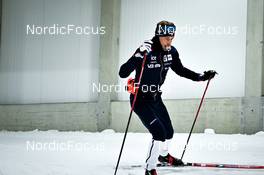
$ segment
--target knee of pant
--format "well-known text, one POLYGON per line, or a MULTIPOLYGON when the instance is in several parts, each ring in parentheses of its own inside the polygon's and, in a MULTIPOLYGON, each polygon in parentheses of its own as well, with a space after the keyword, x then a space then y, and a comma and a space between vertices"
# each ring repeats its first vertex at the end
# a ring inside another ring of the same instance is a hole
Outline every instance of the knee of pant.
POLYGON ((150 125, 149 130, 152 135, 154 140, 163 141, 167 140, 166 139, 167 134, 165 129, 163 125, 162 125, 160 121, 156 120, 155 122, 150 125))
POLYGON ((174 132, 173 128, 169 129, 167 132, 166 139, 172 139, 174 132))

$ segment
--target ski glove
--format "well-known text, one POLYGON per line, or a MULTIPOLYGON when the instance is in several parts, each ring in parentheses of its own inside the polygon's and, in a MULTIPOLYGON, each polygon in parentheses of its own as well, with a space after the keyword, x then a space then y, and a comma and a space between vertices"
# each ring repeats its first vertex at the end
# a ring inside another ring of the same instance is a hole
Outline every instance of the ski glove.
POLYGON ((139 48, 140 52, 145 52, 149 53, 151 50, 151 49, 153 42, 151 40, 147 40, 143 42, 143 43, 139 48))
POLYGON ((213 70, 208 70, 210 71, 204 71, 204 74, 200 76, 199 80, 200 78, 200 81, 204 81, 214 78, 214 77, 217 73, 217 72, 213 70))

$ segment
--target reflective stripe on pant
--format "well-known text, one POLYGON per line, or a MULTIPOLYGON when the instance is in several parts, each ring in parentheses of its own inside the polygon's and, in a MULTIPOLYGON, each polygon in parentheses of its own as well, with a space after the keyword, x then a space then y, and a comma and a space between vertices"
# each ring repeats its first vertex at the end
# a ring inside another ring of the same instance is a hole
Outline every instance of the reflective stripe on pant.
POLYGON ((160 142, 162 141, 157 141, 152 139, 151 143, 150 143, 148 152, 146 162, 146 168, 147 170, 151 170, 156 168, 157 160, 158 160, 159 152, 160 142))

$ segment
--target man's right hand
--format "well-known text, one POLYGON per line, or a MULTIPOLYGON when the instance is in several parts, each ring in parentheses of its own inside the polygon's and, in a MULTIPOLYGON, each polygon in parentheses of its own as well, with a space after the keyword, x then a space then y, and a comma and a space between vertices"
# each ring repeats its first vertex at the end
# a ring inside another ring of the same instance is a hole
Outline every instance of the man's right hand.
POLYGON ((217 72, 213 70, 208 70, 210 71, 205 71, 203 75, 200 76, 200 81, 204 81, 214 78, 214 77, 217 73, 217 72))
POLYGON ((145 52, 149 53, 151 50, 151 49, 153 42, 151 40, 147 40, 143 42, 143 43, 139 48, 140 52, 143 52, 141 53, 145 52))

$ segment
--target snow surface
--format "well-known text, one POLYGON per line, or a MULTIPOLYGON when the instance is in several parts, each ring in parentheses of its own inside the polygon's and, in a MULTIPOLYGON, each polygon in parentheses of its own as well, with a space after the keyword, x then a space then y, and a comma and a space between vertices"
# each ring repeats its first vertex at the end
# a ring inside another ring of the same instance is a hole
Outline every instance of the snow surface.
MULTIPOLYGON (((123 133, 116 133, 112 130, 107 130, 100 133, 78 132, 39 131, 38 131, 37 130, 28 132, 14 132, 0 131, 0 175, 109 175, 113 174, 118 155, 123 137, 123 133)), ((239 134, 233 135, 209 134, 193 134, 185 154, 184 161, 193 162, 226 163, 264 165, 264 135, 262 131, 254 135, 243 135, 239 134)), ((150 134, 144 133, 128 133, 126 143, 117 175, 144 175, 144 168, 128 168, 132 165, 143 165, 145 160, 148 145, 151 138, 150 134)), ((170 175, 174 174, 185 175, 208 175, 237 174, 241 175, 248 174, 257 175, 264 174, 264 170, 247 170, 231 169, 209 168, 182 167, 180 168, 158 168, 158 175, 170 175)), ((187 138, 188 134, 175 134, 172 143, 170 150, 171 154, 179 158, 187 138)))

